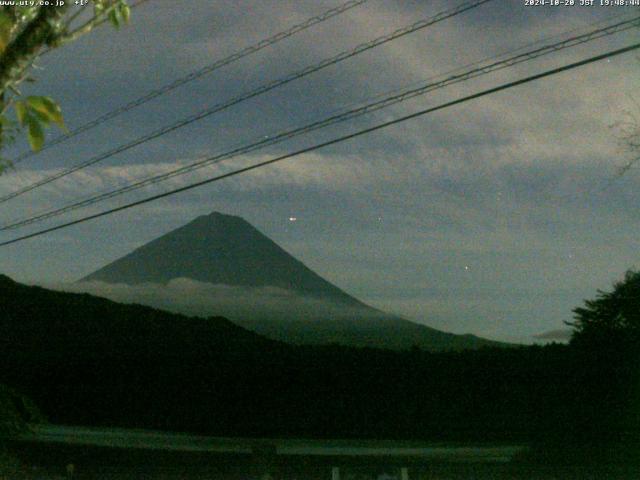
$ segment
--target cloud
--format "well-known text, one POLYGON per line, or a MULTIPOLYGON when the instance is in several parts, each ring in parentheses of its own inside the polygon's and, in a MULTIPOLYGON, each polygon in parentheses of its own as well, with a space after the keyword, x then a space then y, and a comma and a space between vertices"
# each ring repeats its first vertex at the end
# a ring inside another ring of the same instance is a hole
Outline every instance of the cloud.
POLYGON ((572 331, 567 329, 558 329, 556 330, 552 330, 541 333, 533 336, 534 339, 541 340, 552 341, 567 342, 571 339, 572 331))
MULTIPOLYGON (((50 285, 51 288, 72 292, 89 293, 123 303, 135 303, 147 305, 183 314, 206 317, 219 315, 228 317, 232 320, 237 319, 252 319, 266 317, 272 319, 307 320, 363 314, 363 310, 355 307, 348 307, 320 298, 302 295, 293 291, 275 287, 244 287, 201 282, 185 278, 175 278, 165 285, 149 283, 137 285, 113 284, 98 281, 56 284, 50 285)), ((368 315, 372 315, 372 311, 367 311, 368 315)))

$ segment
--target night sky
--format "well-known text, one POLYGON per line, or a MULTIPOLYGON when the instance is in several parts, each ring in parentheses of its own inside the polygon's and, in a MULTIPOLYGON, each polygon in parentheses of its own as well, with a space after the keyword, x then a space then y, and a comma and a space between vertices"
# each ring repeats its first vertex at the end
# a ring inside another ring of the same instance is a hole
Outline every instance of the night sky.
MULTIPOLYGON (((640 189, 637 168, 617 178, 617 170, 633 157, 621 146, 614 125, 630 111, 640 115, 639 54, 630 53, 480 99, 271 166, 114 215, 0 249, 0 271, 21 282, 45 284, 74 281, 160 235, 214 210, 241 216, 329 281, 369 304, 443 330, 505 340, 532 341, 534 335, 563 328, 574 308, 639 264, 640 189)), ((97 192, 319 119, 346 106, 359 104, 391 91, 422 83, 456 68, 548 38, 555 40, 590 30, 605 21, 640 14, 640 7, 525 6, 524 0, 498 0, 365 53, 198 122, 1 205, 0 222, 19 219, 97 192)), ((341 3, 333 0, 152 0, 133 11, 131 24, 117 32, 108 25, 40 59, 37 82, 24 87, 25 93, 51 95, 59 102, 71 129, 167 83, 341 3)), ((457 4, 452 1, 374 0, 204 77, 26 161, 0 178, 1 195, 216 103, 457 4)), ((283 143, 23 230, 0 233, 3 240, 275 156, 531 74, 639 41, 638 28, 444 89, 361 118, 283 143)), ((9 159, 27 148, 23 138, 4 153, 9 159)))

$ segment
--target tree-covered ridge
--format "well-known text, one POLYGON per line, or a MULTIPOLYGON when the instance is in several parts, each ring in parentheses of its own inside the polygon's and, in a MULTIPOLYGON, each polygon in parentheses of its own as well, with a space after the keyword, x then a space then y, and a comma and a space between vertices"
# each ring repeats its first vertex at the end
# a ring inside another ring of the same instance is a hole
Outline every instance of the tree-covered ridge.
POLYGON ((574 329, 573 341, 587 344, 602 343, 640 345, 640 271, 628 270, 623 280, 615 283, 612 291, 606 292, 599 290, 595 299, 585 301, 585 306, 573 309, 575 322, 568 322, 574 329))

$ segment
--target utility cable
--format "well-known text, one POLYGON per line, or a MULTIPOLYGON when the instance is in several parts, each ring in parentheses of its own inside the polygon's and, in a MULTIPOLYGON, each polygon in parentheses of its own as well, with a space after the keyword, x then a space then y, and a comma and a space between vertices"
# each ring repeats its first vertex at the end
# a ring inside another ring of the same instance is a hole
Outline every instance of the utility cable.
POLYGON ((493 0, 475 0, 470 2, 466 2, 454 8, 441 12, 436 15, 395 31, 332 57, 326 59, 316 64, 261 86, 253 90, 235 97, 223 103, 215 105, 167 126, 161 128, 128 143, 121 145, 78 164, 35 182, 9 194, 0 197, 0 204, 92 165, 135 147, 157 138, 250 99, 268 92, 276 88, 350 58, 383 44, 427 27, 477 7, 493 0))
MULTIPOLYGON (((148 93, 97 118, 49 141, 37 152, 28 150, 11 161, 15 165, 49 148, 94 128, 120 115, 146 103, 196 79, 200 78, 216 70, 259 51, 280 41, 290 37, 311 27, 343 13, 364 3, 369 0, 350 0, 345 3, 308 19, 303 22, 254 44, 191 73, 148 93)), ((150 0, 141 0, 130 6, 134 8, 150 0)), ((42 54, 47 53, 54 49, 49 49, 42 54)))
POLYGON ((0 243, 0 246, 5 246, 39 236, 121 211, 157 200, 244 173, 329 146, 355 138, 431 113, 458 105, 476 99, 580 67, 589 64, 639 49, 640 43, 636 43, 625 47, 556 68, 495 87, 436 106, 425 109, 346 135, 308 147, 262 162, 219 175, 194 183, 117 207, 38 231, 0 243))
POLYGON ((326 118, 301 127, 290 129, 268 138, 263 138, 251 144, 238 147, 226 152, 202 159, 168 172, 145 178, 124 186, 21 220, 16 220, 0 227, 0 231, 11 230, 35 223, 133 191, 222 161, 255 151, 328 126, 356 118, 444 87, 484 75, 562 50, 636 27, 640 24, 640 15, 636 17, 549 45, 532 50, 458 74, 452 75, 441 80, 419 86, 382 99, 326 118))

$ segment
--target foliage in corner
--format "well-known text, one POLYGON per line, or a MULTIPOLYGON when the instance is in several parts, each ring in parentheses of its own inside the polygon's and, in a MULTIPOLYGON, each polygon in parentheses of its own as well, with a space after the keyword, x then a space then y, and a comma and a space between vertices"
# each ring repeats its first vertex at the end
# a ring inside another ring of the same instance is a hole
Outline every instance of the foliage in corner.
MULTIPOLYGON (((629 158, 626 163, 619 167, 617 172, 619 176, 623 175, 640 161, 640 120, 637 113, 631 110, 625 110, 623 113, 623 118, 610 127, 614 132, 616 138, 623 151, 629 158)), ((631 96, 631 101, 635 104, 636 110, 640 112, 640 104, 631 96)))
POLYGON ((575 322, 565 322, 574 328, 572 343, 601 344, 605 342, 614 346, 631 345, 640 346, 640 271, 628 270, 623 280, 615 283, 611 292, 598 291, 596 299, 585 301, 585 306, 573 309, 575 322))
POLYGON ((0 384, 0 479, 7 479, 30 478, 25 476, 26 469, 20 460, 8 452, 3 445, 3 441, 21 433, 28 429, 28 423, 47 423, 46 419, 31 400, 6 385, 0 384))
POLYGON ((616 445, 627 439, 636 442, 640 441, 640 348, 640 271, 629 269, 621 281, 615 282, 611 291, 599 291, 594 299, 585 301, 583 306, 574 309, 574 322, 566 322, 574 328, 570 346, 574 356, 571 381, 577 385, 572 400, 572 416, 582 437, 581 441, 599 445, 606 443, 616 445))
POLYGON ((0 438, 9 437, 24 431, 29 423, 47 423, 47 419, 34 403, 30 399, 13 389, 0 383, 0 438))
POLYGON ((25 469, 21 462, 0 445, 0 479, 9 479, 28 478, 25 474, 25 469))
POLYGON ((48 127, 52 122, 64 130, 66 129, 60 107, 54 100, 49 97, 35 96, 29 96, 22 100, 16 101, 14 105, 19 126, 28 129, 28 137, 31 148, 35 151, 39 151, 44 143, 44 127, 48 127))
MULTIPOLYGON (((92 10, 86 5, 72 8, 69 1, 60 6, 0 6, 0 150, 15 139, 18 133, 25 131, 31 148, 36 152, 44 146, 46 128, 56 125, 65 131, 64 122, 60 106, 50 96, 23 96, 19 88, 22 83, 36 81, 31 73, 39 57, 51 50, 71 42, 88 33, 100 24, 107 22, 118 28, 129 21, 131 13, 130 7, 126 0, 94 0, 92 10)), ((11 164, 0 156, 0 173, 11 164)))

